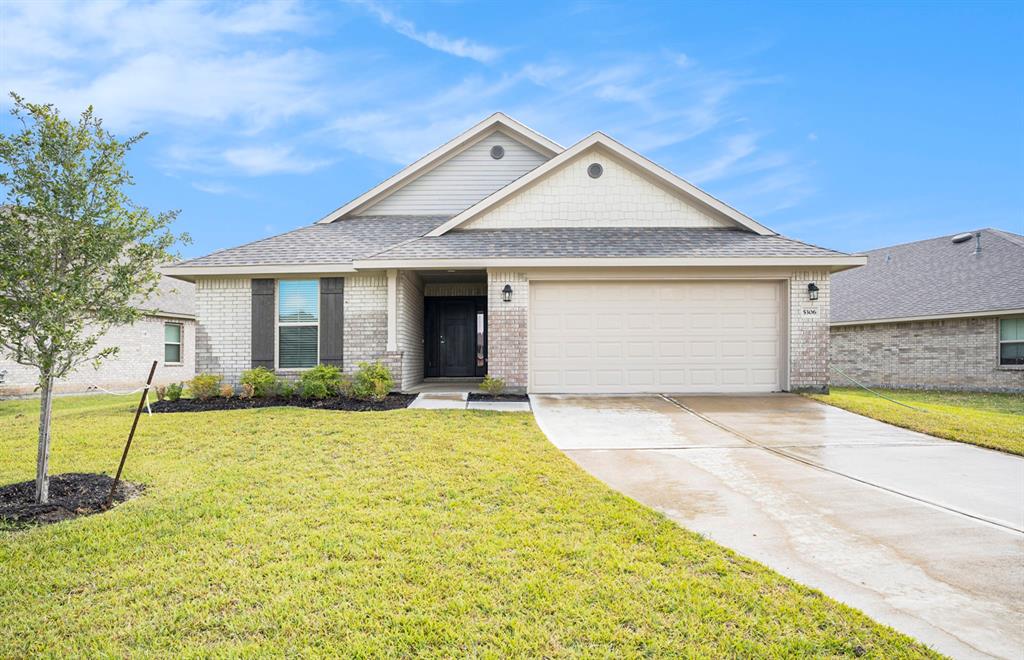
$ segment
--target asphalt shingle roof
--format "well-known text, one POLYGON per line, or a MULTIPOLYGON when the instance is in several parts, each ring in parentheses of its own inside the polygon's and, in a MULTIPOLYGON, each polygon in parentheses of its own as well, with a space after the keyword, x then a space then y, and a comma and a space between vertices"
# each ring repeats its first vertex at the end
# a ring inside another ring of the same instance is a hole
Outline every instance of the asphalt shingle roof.
POLYGON ((954 245, 951 235, 869 251, 867 266, 835 274, 832 279, 831 300, 831 321, 841 322, 983 312, 1024 308, 1024 236, 993 229, 982 229, 981 234, 981 252, 976 254, 976 239, 954 245))
POLYGON ((666 258, 687 257, 808 257, 847 256, 841 253, 780 236, 763 236, 744 230, 688 228, 518 228, 514 229, 488 229, 453 231, 438 237, 425 237, 404 243, 374 255, 369 260, 420 259, 519 258, 619 258, 642 257, 666 258))
POLYGON ((316 224, 236 247, 218 251, 205 256, 178 263, 176 266, 187 267, 346 263, 374 254, 404 241, 421 236, 446 221, 450 216, 365 216, 341 220, 328 224, 316 224))

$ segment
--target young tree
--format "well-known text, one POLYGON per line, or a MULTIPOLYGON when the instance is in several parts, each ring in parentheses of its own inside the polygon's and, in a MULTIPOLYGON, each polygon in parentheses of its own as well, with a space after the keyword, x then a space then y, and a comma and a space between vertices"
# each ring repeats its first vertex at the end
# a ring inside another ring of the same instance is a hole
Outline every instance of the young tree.
POLYGON ((90 106, 75 122, 64 118, 52 105, 29 103, 12 92, 16 132, 0 135, 0 183, 5 199, 0 211, 0 348, 19 363, 38 369, 41 396, 36 486, 36 502, 47 503, 52 399, 54 382, 85 362, 102 360, 115 354, 118 348, 96 349, 99 338, 114 325, 133 323, 140 315, 136 305, 155 290, 159 277, 155 266, 174 257, 168 251, 179 239, 168 230, 177 212, 155 214, 133 203, 125 190, 134 183, 125 165, 126 154, 146 133, 121 141, 103 127, 90 106))

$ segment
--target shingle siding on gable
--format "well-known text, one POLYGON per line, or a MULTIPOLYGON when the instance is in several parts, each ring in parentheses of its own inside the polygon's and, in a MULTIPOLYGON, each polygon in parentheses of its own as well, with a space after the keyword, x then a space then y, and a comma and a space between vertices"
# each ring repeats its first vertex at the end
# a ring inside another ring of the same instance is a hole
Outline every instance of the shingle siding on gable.
POLYGON ((359 216, 382 215, 432 215, 455 214, 467 208, 526 173, 547 161, 546 157, 499 131, 492 134, 371 206, 354 214, 359 216), (505 151, 503 158, 495 160, 490 155, 491 147, 501 145, 505 151))
POLYGON ((711 228, 734 227, 732 223, 720 219, 652 183, 618 160, 601 152, 586 152, 513 196, 500 205, 464 225, 460 229, 544 228, 553 227, 664 227, 711 228), (604 171, 599 178, 591 178, 587 172, 588 164, 600 163, 604 171))
MULTIPOLYGON (((832 365, 864 385, 872 387, 1024 392, 1024 370, 1000 368, 997 361, 998 349, 998 317, 974 317, 970 318, 841 326, 832 327, 830 353, 832 365)), ((837 373, 832 379, 835 386, 853 386, 837 373)))

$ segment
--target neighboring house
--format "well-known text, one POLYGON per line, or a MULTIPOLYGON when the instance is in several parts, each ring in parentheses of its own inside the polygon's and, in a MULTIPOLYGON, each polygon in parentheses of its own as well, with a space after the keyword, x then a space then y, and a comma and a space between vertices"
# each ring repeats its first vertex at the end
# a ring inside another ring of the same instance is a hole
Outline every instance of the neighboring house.
MULTIPOLYGON (((162 277, 156 291, 137 307, 146 314, 134 324, 113 327, 100 341, 98 347, 119 346, 117 356, 104 360, 97 369, 91 364, 83 364, 66 377, 56 382, 56 391, 67 393, 108 390, 118 392, 132 390, 144 384, 153 360, 159 360, 153 382, 163 384, 191 379, 195 373, 195 317, 194 285, 166 277, 162 277)), ((38 380, 38 371, 34 368, 21 365, 0 354, 0 397, 30 394, 35 390, 38 380)))
POLYGON ((827 388, 829 285, 832 272, 864 264, 865 259, 802 243, 779 235, 599 132, 567 149, 499 112, 310 226, 171 266, 167 274, 197 283, 197 370, 216 373, 237 384, 241 371, 261 365, 289 375, 319 363, 337 364, 350 373, 359 362, 380 360, 390 367, 402 389, 411 389, 426 378, 477 378, 490 373, 515 390, 535 392, 760 392, 827 388))
MULTIPOLYGON (((833 367, 868 386, 967 390, 1024 391, 1024 236, 991 228, 869 251, 867 266, 836 275, 832 281, 832 324, 831 359, 833 367)), ((840 385, 842 378, 833 374, 833 382, 840 385)))

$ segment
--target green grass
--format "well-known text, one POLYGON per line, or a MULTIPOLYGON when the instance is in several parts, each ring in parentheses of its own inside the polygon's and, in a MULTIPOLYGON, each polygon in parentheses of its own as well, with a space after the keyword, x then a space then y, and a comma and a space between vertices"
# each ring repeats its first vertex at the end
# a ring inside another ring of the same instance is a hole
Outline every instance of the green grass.
POLYGON ((1012 394, 899 390, 877 390, 893 399, 927 411, 923 412, 901 406, 857 388, 832 388, 829 395, 807 395, 817 400, 895 425, 947 439, 999 450, 1024 456, 1024 395, 1012 394))
MULTIPOLYGON (((381 413, 343 413, 290 408, 143 417, 125 477, 148 484, 148 492, 110 512, 29 530, 0 532, 0 657, 161 655, 530 656, 663 656, 724 657, 853 655, 859 645, 875 658, 932 656, 925 647, 862 614, 677 526, 663 516, 618 494, 589 476, 547 442, 529 414, 406 410, 381 413)), ((56 407, 52 472, 113 470, 134 408, 133 398, 59 398, 56 407)), ((0 402, 0 484, 29 479, 34 465, 36 402, 0 402)))

